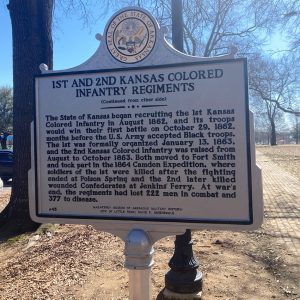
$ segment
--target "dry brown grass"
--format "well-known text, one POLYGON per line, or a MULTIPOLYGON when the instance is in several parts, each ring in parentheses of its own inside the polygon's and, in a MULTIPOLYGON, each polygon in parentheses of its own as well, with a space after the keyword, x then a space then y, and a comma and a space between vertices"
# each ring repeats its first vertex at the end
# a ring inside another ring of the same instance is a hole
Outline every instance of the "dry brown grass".
POLYGON ((280 145, 276 146, 257 146, 257 150, 265 155, 269 158, 275 163, 289 172, 298 179, 300 180, 300 145, 280 145))

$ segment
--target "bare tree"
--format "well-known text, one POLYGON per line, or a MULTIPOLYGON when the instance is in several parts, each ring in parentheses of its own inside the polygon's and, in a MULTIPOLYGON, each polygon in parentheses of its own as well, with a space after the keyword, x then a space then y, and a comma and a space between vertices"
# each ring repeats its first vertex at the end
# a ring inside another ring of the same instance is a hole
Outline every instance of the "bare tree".
POLYGON ((292 103, 296 96, 294 92, 294 85, 296 81, 295 75, 286 58, 282 58, 276 61, 258 56, 250 65, 250 81, 249 83, 252 94, 256 99, 260 99, 265 105, 265 107, 269 121, 271 130, 271 145, 276 145, 276 119, 281 111, 290 112, 295 112, 291 107, 292 103))
POLYGON ((281 111, 299 116, 300 115, 299 106, 299 99, 300 95, 298 73, 299 75, 299 67, 297 68, 297 63, 293 56, 283 56, 277 59, 264 58, 260 55, 256 55, 250 62, 250 89, 260 96, 264 101, 268 101, 275 105, 281 111))
POLYGON ((295 116, 290 116, 290 120, 292 127, 292 132, 291 132, 293 140, 294 140, 296 144, 300 144, 300 116, 299 116, 293 115, 295 116))
MULTIPOLYGON (((0 236, 12 235, 28 231, 37 228, 38 224, 34 223, 29 216, 28 177, 28 172, 31 166, 31 157, 30 125, 33 119, 34 107, 33 109, 34 97, 34 77, 40 73, 39 66, 42 63, 46 63, 51 70, 53 66, 53 52, 52 33, 54 4, 55 0, 45 0, 41 1, 33 0, 9 0, 8 7, 11 19, 13 42, 13 113, 14 117, 13 121, 14 133, 14 163, 12 193, 9 204, 0 214, 0 236)), ((92 16, 89 9, 92 1, 80 0, 70 0, 65 2, 65 9, 70 11, 80 9, 80 11, 83 22, 90 22, 92 16)), ((102 4, 99 11, 103 11, 103 2, 102 4)), ((107 5, 111 2, 104 0, 107 5)), ((58 1, 58 5, 64 1, 58 1)))
POLYGON ((35 1, 37 0, 10 0, 8 6, 10 14, 12 26, 13 44, 13 82, 14 86, 13 103, 13 108, 14 118, 13 122, 14 130, 14 163, 12 192, 10 201, 8 205, 0 214, 0 229, 1 235, 13 234, 31 230, 38 226, 29 218, 28 194, 28 180, 27 175, 31 165, 30 152, 31 143, 30 140, 30 124, 33 119, 34 85, 34 76, 39 74, 39 66, 42 62, 47 63, 50 68, 52 68, 52 37, 51 33, 53 6, 53 0, 35 1))
MULTIPOLYGON (((189 1, 183 0, 184 22, 184 38, 185 52, 192 55, 213 56, 226 52, 230 45, 234 45, 240 50, 238 55, 243 56, 254 57, 253 61, 256 59, 254 54, 258 51, 262 52, 262 46, 265 40, 278 26, 278 21, 284 17, 287 32, 294 38, 293 43, 295 47, 299 41, 300 15, 299 5, 299 0, 286 1, 272 0, 200 0, 189 1)), ((300 71, 299 60, 297 54, 289 57, 285 56, 273 62, 286 80, 281 82, 284 92, 280 97, 269 97, 269 102, 272 102, 271 106, 284 112, 299 115, 300 111, 295 108, 295 104, 299 101, 300 96, 298 75, 300 71)), ((153 1, 139 0, 111 1, 119 6, 126 5, 139 5, 151 11, 157 18, 163 26, 171 27, 171 21, 170 17, 171 13, 170 1, 152 0, 153 1)), ((258 68, 253 75, 250 68, 250 76, 260 76, 260 71, 264 72, 258 68)))
MULTIPOLYGON (((46 63, 51 70, 53 66, 53 52, 52 33, 54 2, 56 0, 45 0, 41 1, 33 0, 9 0, 8 7, 11 19, 13 42, 13 113, 14 117, 13 121, 14 133, 14 159, 12 191, 10 201, 4 210, 0 214, 0 237, 12 235, 36 229, 38 225, 32 221, 29 214, 28 179, 28 172, 31 166, 31 154, 30 125, 33 120, 34 86, 34 77, 40 73, 39 66, 42 63, 46 63)), ((83 21, 89 22, 88 1, 80 0, 69 0, 67 9, 73 8, 74 9, 80 8, 83 21)), ((104 8, 102 4, 100 11, 104 8)))
POLYGON ((251 95, 250 100, 250 104, 251 110, 254 114, 255 118, 254 126, 255 136, 255 143, 262 144, 269 144, 270 142, 270 127, 266 108, 265 104, 262 100, 256 96, 258 95, 251 95))
MULTIPOLYGON (((200 0, 189 1, 183 0, 185 52, 192 55, 212 56, 219 52, 220 49, 227 48, 232 44, 242 45, 241 41, 244 41, 242 48, 256 46, 262 43, 263 38, 266 33, 270 33, 274 28, 274 24, 280 12, 278 8, 280 1, 276 0, 200 0)), ((152 12, 163 26, 171 27, 171 14, 170 1, 163 1, 159 0, 153 1, 138 0, 132 1, 117 1, 126 5, 139 5, 147 9, 152 12)))
POLYGON ((281 18, 283 26, 282 28, 282 32, 286 34, 286 38, 290 43, 290 51, 299 53, 298 54, 299 56, 300 52, 300 1, 298 0, 287 0, 283 1, 283 9, 282 18, 281 18))
MULTIPOLYGON (((38 225, 32 221, 29 214, 28 179, 28 172, 31 166, 31 152, 30 125, 33 120, 34 86, 34 77, 40 73, 39 66, 42 63, 46 63, 51 70, 53 66, 53 54, 52 31, 54 4, 54 0, 45 0, 41 1, 33 0, 9 0, 7 7, 9 10, 12 28, 13 46, 13 113, 14 117, 13 121, 14 133, 14 159, 12 191, 10 201, 4 210, 0 214, 0 237, 12 235, 36 229, 38 225)), ((89 22, 88 1, 80 0, 68 0, 68 5, 74 9, 81 8, 82 19, 89 22)), ((104 8, 102 4, 100 11, 104 8)))
MULTIPOLYGON (((239 45, 242 52, 247 52, 250 47, 254 48, 262 44, 265 35, 270 33, 273 30, 282 10, 279 9, 281 1, 277 0, 192 0, 194 1, 183 0, 183 9, 185 52, 192 55, 211 56, 220 52, 220 49, 227 48, 232 44, 239 45)), ((170 29, 172 25, 171 20, 171 0, 123 0, 119 1, 113 0, 95 0, 91 1, 83 0, 64 1, 58 0, 57 5, 61 5, 64 12, 69 13, 78 10, 82 11, 82 17, 85 25, 98 18, 94 16, 100 15, 107 12, 108 8, 115 10, 129 6, 138 6, 148 10, 156 17, 161 26, 164 26, 170 29), (105 9, 95 10, 95 7, 100 7, 105 9)), ((171 29, 166 37, 171 41, 171 29)))

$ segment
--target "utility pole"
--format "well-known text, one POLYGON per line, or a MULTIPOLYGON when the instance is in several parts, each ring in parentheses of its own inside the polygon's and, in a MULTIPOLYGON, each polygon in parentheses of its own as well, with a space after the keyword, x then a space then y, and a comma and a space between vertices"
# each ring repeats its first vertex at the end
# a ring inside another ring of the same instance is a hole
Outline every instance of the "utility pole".
MULTIPOLYGON (((183 235, 176 235, 174 254, 169 263, 170 271, 165 276, 165 285, 166 289, 164 295, 166 299, 172 299, 178 294, 184 294, 184 299, 200 299, 202 291, 202 273, 198 271, 199 263, 195 257, 194 259, 192 247, 193 243, 191 237, 191 230, 187 229, 183 235)), ((184 52, 183 45, 183 13, 182 0, 172 0, 172 44, 179 52, 184 52)))

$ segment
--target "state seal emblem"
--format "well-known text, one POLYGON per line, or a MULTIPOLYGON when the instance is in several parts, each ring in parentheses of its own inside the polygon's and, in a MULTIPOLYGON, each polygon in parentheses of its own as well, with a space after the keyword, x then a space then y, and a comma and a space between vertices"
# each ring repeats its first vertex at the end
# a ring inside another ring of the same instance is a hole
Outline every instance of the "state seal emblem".
POLYGON ((130 64, 139 62, 146 58, 151 52, 154 47, 156 39, 156 28, 153 20, 144 12, 137 10, 128 10, 122 12, 114 17, 108 25, 106 33, 106 41, 109 52, 114 58, 121 62, 130 64))

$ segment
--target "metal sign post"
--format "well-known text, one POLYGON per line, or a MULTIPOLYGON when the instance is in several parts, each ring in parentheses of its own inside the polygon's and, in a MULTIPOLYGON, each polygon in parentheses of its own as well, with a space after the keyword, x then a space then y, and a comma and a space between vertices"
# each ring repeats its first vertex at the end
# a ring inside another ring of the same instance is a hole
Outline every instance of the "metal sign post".
POLYGON ((115 13, 108 23, 103 36, 97 35, 101 42, 95 54, 83 64, 68 70, 56 71, 48 70, 45 65, 40 66, 42 74, 36 77, 35 117, 32 130, 32 168, 29 173, 30 213, 33 220, 40 223, 57 223, 90 224, 100 230, 110 232, 121 237, 125 242, 126 267, 130 270, 130 278, 140 284, 129 287, 132 299, 140 297, 142 290, 150 298, 150 269, 152 264, 153 243, 164 236, 183 234, 188 227, 192 230, 210 229, 241 230, 252 230, 260 226, 263 217, 262 202, 261 173, 255 162, 254 140, 252 134, 253 127, 248 105, 246 59, 234 59, 235 51, 223 56, 208 58, 188 56, 178 51, 166 42, 164 32, 148 12, 140 8, 130 7, 115 13))
POLYGON ((140 299, 151 300, 151 268, 153 264, 153 255, 154 251, 153 247, 152 242, 148 234, 144 231, 140 229, 132 229, 128 234, 125 244, 125 266, 129 271, 129 300, 138 300, 140 299))

